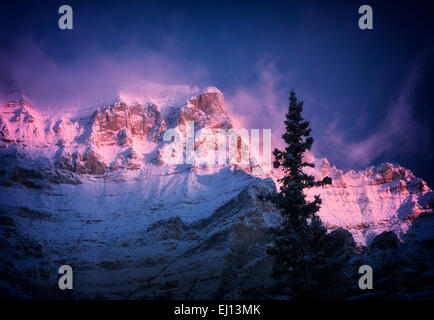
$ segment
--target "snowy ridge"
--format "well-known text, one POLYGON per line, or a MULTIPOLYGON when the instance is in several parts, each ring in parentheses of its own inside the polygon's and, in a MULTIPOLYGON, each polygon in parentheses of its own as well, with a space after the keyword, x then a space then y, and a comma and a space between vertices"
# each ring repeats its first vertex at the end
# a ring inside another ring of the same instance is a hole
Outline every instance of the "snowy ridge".
MULTIPOLYGON (((116 174, 117 170, 141 170, 141 174, 164 171, 161 166, 169 168, 161 157, 162 151, 167 144, 162 141, 162 135, 167 128, 174 128, 184 134, 186 121, 194 121, 197 130, 204 127, 232 129, 231 120, 226 112, 223 95, 216 87, 208 87, 202 90, 185 86, 162 86, 149 84, 138 98, 121 93, 118 98, 107 104, 102 104, 90 114, 88 109, 86 113, 44 115, 39 112, 19 94, 20 101, 11 100, 0 106, 0 146, 5 154, 14 154, 20 156, 25 167, 26 160, 35 163, 48 163, 48 167, 69 171, 75 174, 105 175, 104 181, 109 181, 116 176, 128 176, 128 172, 116 174)), ((415 217, 426 209, 431 191, 424 181, 414 176, 412 172, 398 165, 385 163, 359 172, 350 171, 346 173, 330 165, 326 159, 317 159, 315 168, 306 170, 318 179, 328 176, 332 176, 333 186, 309 190, 308 195, 320 194, 323 200, 320 215, 326 225, 332 230, 339 227, 344 227, 350 230, 358 243, 363 244, 381 231, 391 229, 402 237, 411 224, 410 217, 415 217)), ((198 167, 185 165, 179 167, 178 172, 189 174, 193 180, 202 173, 211 174, 220 172, 222 166, 203 165, 198 167)), ((273 176, 277 186, 278 172, 274 172, 273 176)), ((249 173, 249 167, 239 167, 249 173)), ((5 95, 7 99, 17 95, 5 95)))
MULTIPOLYGON (((123 92, 115 99, 96 108, 61 114, 44 114, 24 99, 0 103, 0 233, 12 229, 24 239, 42 247, 29 258, 50 274, 56 265, 73 262, 78 278, 75 293, 78 297, 125 298, 236 298, 241 296, 235 288, 243 285, 246 290, 263 280, 269 272, 270 265, 264 249, 270 240, 270 227, 279 221, 277 209, 262 198, 277 191, 279 172, 272 172, 271 176, 254 176, 249 167, 234 165, 167 165, 160 154, 167 144, 161 136, 169 127, 185 134, 187 121, 194 121, 196 128, 231 129, 233 124, 226 111, 223 94, 216 88, 209 87, 202 90, 185 86, 158 87, 137 92, 123 92)), ((330 165, 326 159, 315 159, 315 167, 308 172, 319 179, 330 175, 334 183, 330 186, 308 190, 308 197, 319 194, 323 201, 319 215, 330 231, 343 227, 350 231, 359 245, 369 244, 375 235, 388 230, 394 231, 404 242, 408 231, 415 240, 422 234, 430 239, 432 223, 423 220, 416 235, 413 226, 420 216, 433 214, 428 204, 434 200, 433 192, 422 179, 415 177, 411 171, 396 164, 385 163, 357 172, 344 172, 330 165)), ((8 261, 21 244, 17 240, 0 257, 8 261)))
POLYGON ((402 240, 414 221, 421 213, 432 212, 429 205, 434 198, 433 192, 423 180, 414 176, 410 170, 404 168, 397 164, 385 163, 356 172, 352 171, 345 173, 335 167, 331 167, 326 159, 315 160, 316 167, 311 173, 319 179, 325 176, 332 176, 333 185, 322 188, 313 188, 307 192, 309 196, 320 194, 323 201, 319 214, 326 226, 331 230, 343 227, 349 230, 353 235, 356 243, 364 245, 369 244, 375 236, 385 231, 394 231, 402 240))

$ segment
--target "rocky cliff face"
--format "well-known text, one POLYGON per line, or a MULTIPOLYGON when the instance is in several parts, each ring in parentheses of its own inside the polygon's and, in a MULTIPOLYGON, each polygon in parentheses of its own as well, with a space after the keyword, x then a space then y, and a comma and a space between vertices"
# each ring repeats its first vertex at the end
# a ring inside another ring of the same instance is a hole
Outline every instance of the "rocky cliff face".
POLYGON ((375 236, 385 231, 394 231, 401 239, 412 225, 414 220, 422 213, 430 211, 430 202, 433 198, 433 192, 422 179, 415 177, 413 173, 397 164, 385 163, 357 172, 351 171, 344 173, 335 167, 331 167, 326 159, 315 160, 316 168, 311 173, 317 177, 332 176, 333 185, 322 188, 314 188, 308 191, 309 197, 320 193, 323 203, 319 215, 330 231, 342 227, 350 231, 359 245, 369 244, 375 236))
MULTIPOLYGON (((270 227, 278 224, 279 216, 276 209, 262 198, 276 191, 277 172, 256 178, 247 167, 235 165, 166 165, 160 155, 167 144, 162 138, 163 133, 171 128, 185 135, 187 121, 194 121, 196 128, 231 129, 233 124, 225 109, 223 94, 216 88, 197 90, 178 88, 172 97, 139 99, 120 97, 95 109, 63 114, 44 114, 23 98, 3 102, 0 106, 0 230, 2 234, 0 268, 3 272, 0 287, 11 294, 35 296, 39 294, 26 291, 12 280, 25 273, 25 280, 40 288, 42 279, 52 288, 57 276, 57 268, 63 264, 71 264, 75 275, 74 296, 82 298, 239 298, 269 282, 270 263, 264 249, 270 241, 270 227), (30 251, 23 254, 23 247, 30 251)), ((334 181, 331 186, 309 190, 309 197, 319 193, 324 201, 319 215, 330 231, 343 227, 350 231, 359 246, 370 244, 375 236, 385 231, 393 231, 403 241, 424 236, 430 241, 432 234, 432 211, 430 204, 434 197, 426 183, 399 165, 386 163, 357 172, 344 172, 330 165, 326 159, 317 159, 311 173, 319 178, 330 175, 334 181)), ((54 287, 53 295, 59 294, 54 287)))
POLYGON ((143 140, 155 141, 160 136, 162 132, 166 130, 166 124, 157 105, 153 104, 128 106, 123 102, 117 102, 112 105, 97 109, 92 117, 92 127, 91 142, 97 147, 107 145, 132 146, 134 137, 143 140))
POLYGON ((133 102, 127 105, 125 97, 116 99, 111 103, 98 107, 95 111, 83 110, 74 114, 67 113, 59 115, 53 114, 46 115, 36 110, 27 100, 9 101, 0 107, 0 148, 11 150, 22 150, 36 158, 47 157, 54 167, 82 174, 101 174, 119 169, 138 170, 148 163, 158 162, 158 151, 163 148, 162 135, 168 128, 173 128, 185 134, 186 121, 194 121, 196 131, 203 127, 230 129, 232 125, 225 108, 223 95, 218 89, 210 87, 196 93, 181 101, 173 99, 160 104, 151 102, 133 102))

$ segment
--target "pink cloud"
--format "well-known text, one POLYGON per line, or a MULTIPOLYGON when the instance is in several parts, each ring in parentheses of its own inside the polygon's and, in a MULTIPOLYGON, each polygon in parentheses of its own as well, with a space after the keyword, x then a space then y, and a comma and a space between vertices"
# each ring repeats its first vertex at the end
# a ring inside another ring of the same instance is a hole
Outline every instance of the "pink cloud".
POLYGON ((376 159, 383 156, 392 156, 415 151, 420 143, 426 143, 429 138, 429 130, 420 123, 414 116, 413 93, 419 79, 419 65, 414 65, 411 71, 403 83, 402 88, 399 94, 390 104, 385 118, 381 121, 379 129, 357 142, 348 142, 346 139, 346 129, 338 129, 338 121, 332 122, 326 130, 324 139, 330 143, 327 147, 329 151, 339 155, 349 167, 360 166, 364 166, 370 163, 376 159))
POLYGON ((33 41, 28 39, 20 39, 12 47, 0 49, 0 73, 10 75, 21 90, 29 95, 43 108, 69 109, 73 107, 85 107, 94 105, 113 98, 125 89, 134 88, 144 82, 150 82, 164 84, 181 84, 194 85, 201 81, 208 72, 206 67, 194 61, 178 61, 173 56, 171 49, 155 51, 131 44, 120 52, 104 54, 94 48, 83 48, 83 52, 76 55, 74 59, 62 63, 54 59, 37 44, 33 41))
POLYGON ((283 121, 285 113, 287 110, 285 104, 289 93, 288 88, 282 88, 280 85, 283 79, 284 75, 278 71, 276 66, 277 60, 267 57, 263 57, 257 64, 255 69, 257 78, 250 87, 240 87, 235 90, 234 94, 225 97, 226 104, 230 115, 235 121, 236 126, 245 128, 266 129, 272 129, 272 142, 273 146, 278 146, 282 144, 280 138, 283 133, 283 121))

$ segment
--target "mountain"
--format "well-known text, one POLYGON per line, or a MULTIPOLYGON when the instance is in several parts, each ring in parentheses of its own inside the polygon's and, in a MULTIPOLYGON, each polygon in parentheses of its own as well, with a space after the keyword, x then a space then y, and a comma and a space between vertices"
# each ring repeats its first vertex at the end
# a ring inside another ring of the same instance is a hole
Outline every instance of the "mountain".
POLYGON ((332 186, 327 186, 320 189, 314 188, 308 191, 308 195, 320 194, 323 201, 319 215, 329 230, 333 230, 342 227, 350 231, 358 244, 365 245, 370 243, 375 236, 385 231, 393 231, 402 239, 417 217, 422 213, 431 212, 430 204, 433 200, 433 192, 422 179, 415 177, 413 173, 397 164, 383 163, 358 172, 352 171, 344 173, 335 167, 331 167, 326 159, 315 160, 316 168, 311 173, 318 178, 330 176, 333 182, 332 186))
MULTIPOLYGON (((194 121, 194 133, 206 127, 213 132, 233 129, 233 123, 225 108, 223 93, 211 86, 202 90, 185 86, 160 86, 145 90, 142 94, 121 93, 114 99, 94 108, 69 111, 45 112, 14 88, 0 97, 0 247, 0 294, 33 297, 49 293, 56 297, 69 294, 75 298, 171 298, 180 299, 239 298, 268 282, 271 265, 264 248, 272 241, 270 229, 279 222, 278 210, 264 198, 278 189, 279 172, 263 172, 258 175, 252 165, 232 164, 201 164, 198 151, 190 163, 169 164, 171 141, 165 141, 164 134, 170 130, 181 136, 191 134, 189 124, 194 121), (57 289, 58 269, 61 264, 70 264, 74 271, 74 289, 70 294, 57 289)), ((344 172, 329 164, 326 159, 316 159, 311 174, 319 178, 329 175, 334 180, 331 186, 309 189, 308 197, 320 193, 323 202, 319 215, 330 231, 345 229, 350 231, 359 247, 370 245, 375 237, 385 231, 392 231, 404 242, 411 235, 412 241, 431 242, 433 192, 422 179, 415 177, 411 171, 396 164, 385 163, 356 172, 344 172)), ((196 152, 205 144, 204 140, 196 139, 193 144, 196 152)), ((184 140, 180 145, 185 151, 189 144, 184 140)), ((242 136, 236 146, 247 143, 242 136)))

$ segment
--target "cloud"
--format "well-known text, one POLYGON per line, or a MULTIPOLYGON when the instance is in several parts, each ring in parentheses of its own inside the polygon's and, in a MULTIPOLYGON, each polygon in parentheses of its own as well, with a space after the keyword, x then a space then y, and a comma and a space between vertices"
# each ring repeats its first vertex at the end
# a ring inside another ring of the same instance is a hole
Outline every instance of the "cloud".
POLYGON ((97 48, 86 48, 82 52, 78 51, 71 59, 61 59, 50 56, 44 48, 30 39, 19 39, 11 47, 0 49, 0 74, 7 75, 12 78, 20 89, 31 96, 34 101, 42 108, 70 109, 75 106, 84 107, 94 105, 113 98, 123 90, 139 87, 141 83, 178 84, 192 85, 203 82, 208 73, 206 67, 193 60, 188 60, 180 55, 174 56, 171 49, 154 50, 141 46, 131 44, 119 51, 109 53, 97 48))
MULTIPOLYGON (((357 141, 350 141, 351 131, 354 124, 344 123, 337 117, 332 120, 335 109, 298 83, 294 71, 283 73, 278 67, 278 60, 269 56, 264 56, 256 63, 255 70, 256 78, 247 85, 245 84, 224 93, 227 107, 236 127, 251 129, 272 129, 272 147, 283 147, 281 136, 284 130, 283 120, 286 112, 289 90, 294 88, 300 98, 306 101, 304 115, 307 120, 311 120, 315 140, 313 154, 317 157, 325 157, 345 168, 363 167, 378 159, 390 159, 416 151, 422 143, 428 143, 430 137, 429 130, 418 121, 414 113, 413 95, 422 71, 423 59, 414 64, 406 77, 396 98, 388 104, 385 118, 371 123, 362 120, 358 125, 377 129, 367 136, 359 136, 357 141), (325 112, 329 113, 327 117, 321 115, 325 112)), ((166 49, 153 50, 133 43, 113 54, 94 48, 76 54, 74 58, 63 62, 53 58, 39 45, 28 39, 20 39, 11 47, 0 49, 0 74, 8 74, 12 76, 20 89, 31 96, 42 108, 58 110, 93 106, 116 96, 124 90, 132 90, 143 87, 145 83, 182 84, 203 86, 213 85, 212 78, 207 67, 192 59, 187 59, 180 54, 174 55, 174 47, 170 46, 166 49)), ((358 119, 369 119, 363 109, 353 106, 350 112, 357 112, 358 119)), ((368 107, 368 112, 376 112, 368 107)))
POLYGON ((347 140, 348 136, 348 130, 351 130, 352 124, 347 124, 344 129, 342 124, 337 120, 332 122, 325 130, 325 134, 321 141, 327 142, 316 149, 326 155, 331 155, 335 159, 339 159, 347 168, 351 168, 365 166, 380 158, 391 158, 408 153, 415 152, 421 143, 427 143, 430 137, 429 128, 426 127, 415 117, 414 110, 413 96, 420 77, 421 63, 412 65, 411 70, 405 79, 397 96, 389 105, 385 118, 378 121, 379 128, 366 137, 361 137, 357 142, 350 142, 347 140))
POLYGON ((318 158, 325 157, 345 169, 363 168, 379 159, 389 161, 415 152, 420 148, 424 148, 430 143, 430 130, 418 120, 415 114, 414 93, 420 80, 425 59, 421 58, 412 65, 409 72, 405 77, 396 97, 388 104, 384 119, 378 119, 368 123, 369 115, 377 110, 369 107, 369 100, 362 101, 363 107, 352 106, 348 112, 357 112, 355 123, 345 123, 333 107, 330 102, 321 100, 299 85, 294 77, 294 72, 284 75, 277 67, 277 61, 269 58, 263 58, 257 64, 256 69, 257 79, 250 86, 237 88, 231 96, 226 97, 228 108, 238 127, 249 128, 271 128, 273 137, 272 142, 274 147, 283 148, 281 136, 284 130, 283 122, 287 107, 287 100, 290 88, 294 88, 301 99, 306 101, 304 113, 304 117, 311 123, 315 140, 311 156, 318 158), (359 134, 354 142, 354 135, 352 131, 354 127, 371 129, 371 133, 363 136, 359 134))
POLYGON ((286 105, 287 98, 289 94, 287 83, 292 75, 285 76, 277 68, 277 60, 270 57, 262 57, 255 66, 255 73, 257 77, 250 86, 241 86, 235 89, 233 94, 224 96, 229 113, 234 121, 236 127, 251 129, 272 129, 272 142, 274 146, 281 145, 280 138, 283 132, 283 121, 287 106, 286 105))

